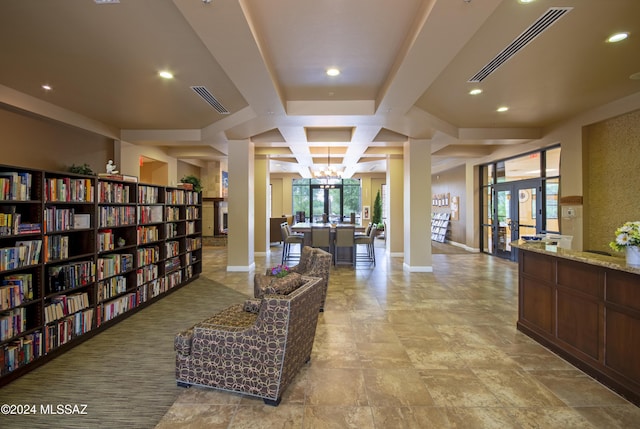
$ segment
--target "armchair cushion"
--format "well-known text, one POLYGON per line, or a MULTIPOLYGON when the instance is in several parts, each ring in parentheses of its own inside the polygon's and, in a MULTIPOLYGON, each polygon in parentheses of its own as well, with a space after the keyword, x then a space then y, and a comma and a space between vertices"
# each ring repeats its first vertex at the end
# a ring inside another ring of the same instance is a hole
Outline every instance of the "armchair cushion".
POLYGON ((261 298, 266 295, 287 295, 306 283, 301 274, 292 272, 283 277, 279 277, 257 273, 254 277, 254 296, 257 298, 261 298))
POLYGON ((256 314, 259 312, 261 304, 261 300, 259 299, 246 299, 244 303, 243 310, 246 312, 254 313, 256 314))

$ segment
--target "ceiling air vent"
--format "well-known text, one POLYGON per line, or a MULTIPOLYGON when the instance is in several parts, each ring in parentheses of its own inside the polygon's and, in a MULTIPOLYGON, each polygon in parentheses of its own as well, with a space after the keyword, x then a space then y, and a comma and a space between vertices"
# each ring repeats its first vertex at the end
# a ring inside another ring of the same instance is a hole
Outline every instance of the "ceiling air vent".
POLYGON ((573 8, 570 7, 555 7, 549 9, 494 58, 477 73, 469 79, 469 82, 480 82, 486 78, 519 51, 541 34, 563 16, 573 8))
POLYGON ((203 86, 192 86, 191 89, 198 94, 201 98, 215 109, 218 113, 223 114, 229 114, 230 112, 215 98, 213 94, 211 94, 207 88, 203 86))

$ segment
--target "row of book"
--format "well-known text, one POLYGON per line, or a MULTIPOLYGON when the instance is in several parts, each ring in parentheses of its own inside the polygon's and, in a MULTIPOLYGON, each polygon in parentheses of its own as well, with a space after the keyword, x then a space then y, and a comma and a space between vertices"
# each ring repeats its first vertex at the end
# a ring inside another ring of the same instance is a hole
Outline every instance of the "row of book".
POLYGON ((76 202, 94 202, 94 187, 92 179, 87 179, 64 177, 62 178, 45 178, 45 196, 47 201, 76 202))
POLYGON ((166 259, 165 262, 165 272, 168 272, 173 271, 181 267, 180 257, 172 257, 174 258, 166 259))
POLYGON ((101 206, 99 209, 99 227, 104 228, 121 226, 132 225, 136 224, 137 211, 135 206, 101 206))
POLYGON ((15 340, 0 347, 0 374, 3 375, 31 362, 43 355, 42 333, 38 331, 15 340))
POLYGON ((32 175, 31 173, 23 172, 4 171, 0 173, 0 200, 17 201, 27 201, 31 200, 32 175))
POLYGON ((98 193, 99 203, 114 203, 123 204, 130 203, 131 194, 130 187, 132 185, 126 185, 121 183, 107 182, 99 181, 98 186, 99 191, 98 193))
POLYGON ((162 206, 138 206, 138 218, 137 216, 138 223, 144 224, 153 223, 158 223, 163 222, 163 217, 162 206))
POLYGON ((1 313, 0 314, 0 341, 5 341, 27 330, 26 310, 24 307, 20 307, 1 313))
POLYGON ((186 207, 186 219, 189 220, 194 220, 199 219, 200 215, 200 211, 198 207, 188 206, 190 207, 186 207))
POLYGON ((165 253, 167 257, 171 257, 179 255, 180 251, 179 246, 179 242, 177 241, 169 241, 165 242, 165 253))
POLYGON ((72 314, 76 313, 89 307, 89 300, 87 292, 68 295, 62 295, 51 298, 51 303, 44 307, 45 315, 45 324, 48 324, 72 314))
POLYGON ((106 229, 104 230, 100 230, 97 235, 97 242, 98 252, 108 251, 110 250, 114 250, 115 246, 115 235, 111 229, 106 229))
POLYGON ((0 271, 11 270, 39 263, 42 246, 42 240, 32 240, 28 241, 17 241, 14 246, 10 247, 0 248, 0 271))
POLYGON ((165 223, 166 238, 168 239, 177 237, 179 234, 178 224, 174 223, 167 223, 166 225, 165 223))
POLYGON ((42 226, 40 223, 23 223, 21 214, 15 212, 15 207, 11 208, 4 207, 6 212, 0 212, 0 236, 21 235, 23 234, 40 233, 42 226))
POLYGON ((187 237, 185 241, 186 247, 186 251, 193 251, 201 248, 202 246, 202 241, 201 237, 197 237, 193 238, 187 237))
POLYGON ((178 207, 166 207, 166 221, 171 222, 177 221, 180 220, 180 211, 178 207))
POLYGON ((20 305, 25 302, 33 300, 33 277, 31 273, 16 274, 5 276, 0 287, 0 310, 10 309, 20 305))
POLYGON ((137 243, 142 244, 151 243, 159 240, 159 234, 158 227, 154 226, 148 227, 137 227, 137 243))
POLYGON ((168 204, 185 204, 186 199, 184 190, 167 190, 165 199, 166 199, 165 203, 168 204))
POLYGON ((127 291, 127 282, 125 276, 116 276, 108 279, 104 281, 98 282, 98 291, 97 298, 98 302, 106 300, 127 291))
POLYGON ((89 309, 84 311, 78 312, 49 325, 45 328, 44 351, 47 353, 54 349, 91 330, 93 326, 94 316, 94 309, 89 309))
POLYGON ((136 273, 136 277, 137 285, 139 286, 145 283, 158 278, 159 272, 158 266, 154 264, 150 264, 152 265, 147 265, 142 267, 138 269, 136 273))
POLYGON ((102 256, 97 260, 97 276, 99 280, 129 271, 133 269, 133 254, 112 254, 108 255, 102 256))
POLYGON ((96 271, 96 265, 92 260, 75 262, 63 265, 52 266, 48 268, 48 288, 47 293, 57 293, 83 286, 91 283, 95 281, 96 271))
POLYGON ((159 188, 156 187, 140 185, 138 188, 138 202, 141 204, 155 204, 159 203, 159 188))
POLYGON ((104 303, 99 306, 100 317, 99 322, 102 323, 106 322, 134 308, 138 305, 138 294, 134 292, 128 294, 104 303))
POLYGON ((44 211, 44 218, 45 232, 66 231, 74 228, 74 220, 75 208, 58 208, 54 206, 47 206, 44 211))
POLYGON ((52 261, 56 261, 61 260, 68 259, 69 255, 69 236, 56 235, 50 236, 45 235, 44 238, 45 258, 45 262, 52 261))
POLYGON ((136 258, 138 267, 142 267, 159 261, 160 257, 160 250, 158 246, 148 247, 138 248, 136 253, 137 257, 136 258))
POLYGON ((196 229, 196 222, 192 221, 188 221, 187 223, 186 221, 186 234, 194 234, 197 232, 196 229))

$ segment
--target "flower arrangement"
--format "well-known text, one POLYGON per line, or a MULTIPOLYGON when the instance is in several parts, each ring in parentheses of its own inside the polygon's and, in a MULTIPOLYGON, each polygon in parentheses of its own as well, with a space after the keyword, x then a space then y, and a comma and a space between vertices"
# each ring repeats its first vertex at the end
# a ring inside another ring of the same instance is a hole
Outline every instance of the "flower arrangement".
POLYGON ((290 270, 290 268, 286 265, 277 265, 271 269, 271 275, 281 278, 284 277, 289 274, 290 270))
POLYGON ((609 245, 614 251, 623 251, 630 246, 640 246, 640 221, 635 221, 633 222, 627 222, 617 229, 615 232, 616 237, 614 241, 610 242, 609 245))

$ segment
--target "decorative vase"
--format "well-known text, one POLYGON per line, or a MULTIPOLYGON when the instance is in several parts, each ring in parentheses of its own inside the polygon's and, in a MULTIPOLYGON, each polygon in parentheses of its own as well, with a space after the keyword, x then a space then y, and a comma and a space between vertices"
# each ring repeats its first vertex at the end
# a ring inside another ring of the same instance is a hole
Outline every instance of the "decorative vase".
POLYGON ((627 246, 626 249, 626 259, 627 265, 636 267, 640 267, 640 247, 636 246, 627 246))

